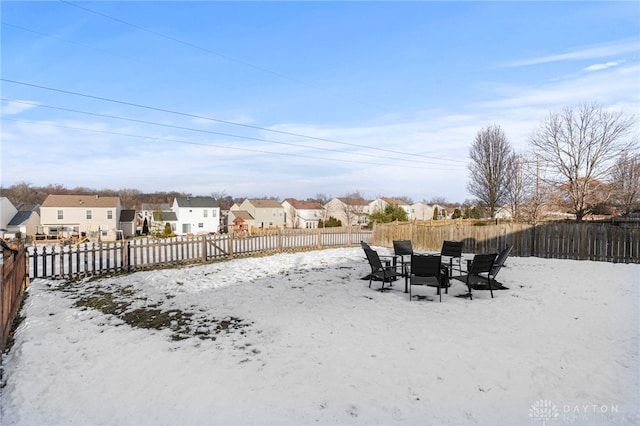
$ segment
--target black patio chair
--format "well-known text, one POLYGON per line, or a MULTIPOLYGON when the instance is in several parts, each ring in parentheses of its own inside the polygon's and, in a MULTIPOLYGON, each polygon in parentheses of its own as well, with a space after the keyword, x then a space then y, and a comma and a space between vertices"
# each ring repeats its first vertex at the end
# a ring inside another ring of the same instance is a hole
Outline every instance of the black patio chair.
POLYGON ((411 257, 413 254, 412 242, 409 240, 393 240, 394 255, 397 257, 395 258, 400 260, 401 266, 401 270, 405 278, 405 293, 407 285, 407 280, 409 273, 409 268, 411 257))
POLYGON ((423 255, 413 254, 411 257, 411 270, 409 284, 409 292, 410 302, 412 299, 412 286, 419 285, 437 287, 437 294, 439 295, 440 303, 442 300, 442 287, 447 288, 444 284, 446 280, 445 276, 446 272, 441 266, 441 255, 423 255))
POLYGON ((462 273, 461 262, 463 247, 463 241, 443 241, 443 243, 440 255, 443 257, 448 257, 448 264, 445 264, 445 266, 448 270, 448 276, 453 277, 454 266, 454 262, 457 263, 457 271, 462 273))
POLYGON ((491 271, 491 274, 495 280, 496 275, 498 274, 500 270, 504 265, 512 250, 512 246, 508 246, 500 252, 497 256, 491 271))
POLYGON ((469 298, 472 299, 472 285, 479 282, 488 284, 492 299, 493 297, 493 284, 495 281, 495 277, 492 272, 494 269, 496 259, 498 255, 494 253, 489 254, 476 254, 472 260, 468 261, 467 275, 456 276, 454 278, 467 283, 469 298))
POLYGON ((371 273, 369 276, 369 288, 371 288, 371 283, 374 278, 382 281, 381 291, 385 290, 384 286, 385 282, 389 282, 389 288, 391 285, 391 281, 402 275, 402 273, 397 270, 395 265, 384 265, 381 260, 377 252, 373 250, 364 248, 364 250, 371 269, 371 273))

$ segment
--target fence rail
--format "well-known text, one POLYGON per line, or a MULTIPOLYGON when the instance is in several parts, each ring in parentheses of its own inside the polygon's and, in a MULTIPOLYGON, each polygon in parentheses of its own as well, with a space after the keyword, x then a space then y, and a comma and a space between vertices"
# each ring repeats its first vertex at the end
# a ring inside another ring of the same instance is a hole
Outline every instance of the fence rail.
POLYGON ((23 296, 25 290, 28 285, 27 259, 24 247, 19 241, 11 244, 11 247, 2 247, 2 263, 0 266, 0 276, 2 280, 0 284, 0 354, 3 353, 10 333, 12 324, 20 306, 23 296))
POLYGON ((391 248, 393 240, 410 239, 417 250, 439 251, 444 240, 463 241, 465 253, 476 253, 498 251, 508 245, 513 246, 512 254, 516 256, 531 256, 547 258, 605 261, 619 263, 640 263, 640 228, 630 228, 604 224, 551 222, 534 225, 522 223, 495 224, 480 226, 453 224, 442 226, 432 226, 428 224, 408 223, 374 224, 372 244, 391 248))
POLYGON ((29 247, 28 252, 30 268, 30 278, 79 279, 87 277, 112 273, 130 272, 166 266, 208 262, 250 255, 349 246, 371 240, 372 231, 354 227, 350 227, 307 230, 274 230, 241 237, 230 234, 216 235, 212 234, 192 237, 178 237, 167 239, 138 239, 109 243, 85 243, 77 246, 53 245, 41 245, 29 247))

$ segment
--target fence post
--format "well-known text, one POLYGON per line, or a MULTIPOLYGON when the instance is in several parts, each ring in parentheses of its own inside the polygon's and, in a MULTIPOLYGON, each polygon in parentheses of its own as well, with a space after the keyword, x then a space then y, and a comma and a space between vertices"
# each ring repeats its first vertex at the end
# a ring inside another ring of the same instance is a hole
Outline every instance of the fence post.
POLYGON ((234 234, 235 233, 231 232, 227 234, 229 236, 228 241, 228 251, 227 249, 228 256, 227 254, 228 259, 232 259, 234 257, 234 253, 233 249, 234 245, 234 234))
POLYGON ((127 272, 127 274, 130 270, 129 263, 130 252, 129 241, 123 241, 122 250, 122 268, 123 272, 127 272))
POLYGON ((207 245, 208 239, 207 241, 208 235, 209 234, 206 234, 202 236, 201 248, 202 252, 202 261, 205 262, 207 261, 207 245))

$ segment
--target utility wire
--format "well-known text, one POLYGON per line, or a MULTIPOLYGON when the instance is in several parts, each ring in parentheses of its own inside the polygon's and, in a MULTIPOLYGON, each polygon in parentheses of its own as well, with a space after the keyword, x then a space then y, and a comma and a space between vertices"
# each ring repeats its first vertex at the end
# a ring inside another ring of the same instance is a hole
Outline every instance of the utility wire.
POLYGON ((98 113, 66 108, 47 105, 39 103, 5 98, 0 98, 1 101, 30 105, 37 107, 57 110, 82 114, 145 124, 170 128, 223 136, 270 143, 303 148, 333 152, 381 159, 408 162, 422 164, 430 164, 441 165, 441 163, 398 158, 394 158, 364 153, 346 151, 328 148, 277 141, 261 138, 226 133, 188 127, 155 122, 112 115, 98 113))
MULTIPOLYGON (((194 44, 141 26, 132 23, 80 5, 63 0, 59 0, 61 3, 81 9, 85 11, 136 29, 140 31, 143 31, 168 40, 211 54, 229 61, 237 63, 280 78, 313 88, 313 86, 295 78, 247 62, 194 44)), ((360 104, 379 109, 379 106, 351 99, 360 104)))
POLYGON ((358 144, 343 142, 334 140, 267 128, 241 123, 193 114, 144 105, 125 101, 116 100, 108 98, 76 92, 23 82, 5 78, 0 78, 0 80, 9 83, 51 91, 92 99, 150 110, 177 115, 204 120, 269 132, 332 143, 336 144, 373 150, 407 156, 419 157, 433 160, 446 161, 457 163, 466 163, 465 161, 459 160, 454 160, 442 158, 381 148, 377 148, 358 144))
POLYGON ((93 14, 118 22, 122 24, 154 35, 192 48, 202 51, 245 66, 253 68, 262 72, 268 73, 281 78, 301 83, 303 82, 284 75, 249 63, 220 53, 179 39, 153 30, 148 29, 132 23, 123 20, 71 2, 63 0, 59 0, 61 3, 78 8, 93 14))
MULTIPOLYGON (((162 138, 153 136, 139 135, 128 133, 117 132, 61 125, 59 124, 45 123, 36 121, 22 120, 1 117, 2 121, 6 121, 52 127, 90 132, 104 134, 136 138, 141 139, 201 146, 212 148, 217 148, 253 152, 264 154, 278 155, 305 158, 316 160, 322 160, 334 162, 339 162, 361 164, 366 164, 380 166, 392 166, 392 164, 386 163, 379 163, 333 158, 320 157, 300 154, 277 152, 255 149, 221 145, 167 138, 162 138)), ((400 167, 407 168, 424 169, 424 167, 404 165, 400 167)))
POLYGON ((22 30, 23 31, 30 32, 42 36, 47 37, 67 43, 75 45, 91 50, 95 50, 99 52, 106 53, 110 55, 117 56, 128 60, 132 60, 137 62, 144 63, 137 58, 132 56, 124 55, 106 50, 102 49, 82 43, 67 39, 57 36, 40 32, 32 29, 2 21, 1 22, 2 25, 22 30))

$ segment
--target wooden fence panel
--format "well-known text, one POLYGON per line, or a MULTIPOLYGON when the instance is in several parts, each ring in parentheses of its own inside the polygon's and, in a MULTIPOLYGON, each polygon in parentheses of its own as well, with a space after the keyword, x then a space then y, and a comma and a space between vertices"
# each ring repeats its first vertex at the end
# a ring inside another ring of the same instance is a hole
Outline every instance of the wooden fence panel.
POLYGON ((115 273, 124 273, 164 266, 204 262, 258 254, 346 246, 358 244, 360 240, 370 241, 372 231, 355 228, 328 228, 311 230, 272 230, 245 236, 235 236, 231 234, 188 237, 181 236, 169 239, 138 239, 99 244, 87 243, 76 246, 55 245, 51 246, 37 246, 29 248, 29 258, 32 265, 31 278, 79 279, 84 277, 115 273))
POLYGON ((26 253, 22 243, 13 243, 9 249, 2 248, 2 263, 0 269, 0 355, 4 352, 14 319, 18 312, 25 291, 29 283, 28 276, 28 263, 26 253))
POLYGON ((536 225, 513 223, 476 226, 465 224, 455 224, 431 226, 427 223, 375 224, 371 244, 391 248, 393 239, 411 239, 415 249, 436 252, 440 251, 443 240, 463 241, 465 253, 497 252, 509 244, 513 246, 512 255, 517 256, 535 256, 543 258, 551 258, 636 263, 640 263, 640 228, 609 225, 609 224, 551 222, 536 225))

